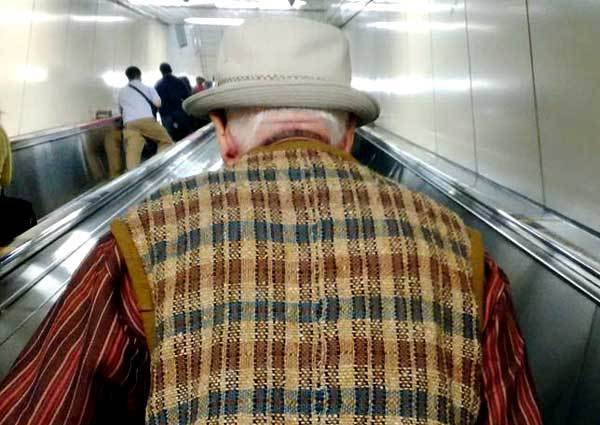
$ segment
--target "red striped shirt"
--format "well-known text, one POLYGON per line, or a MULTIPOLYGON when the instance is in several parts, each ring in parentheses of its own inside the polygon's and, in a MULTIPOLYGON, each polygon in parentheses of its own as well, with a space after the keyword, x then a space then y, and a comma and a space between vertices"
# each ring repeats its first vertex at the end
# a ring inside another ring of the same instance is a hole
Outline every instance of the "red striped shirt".
POLYGON ((498 425, 534 425, 543 424, 536 400, 533 382, 527 360, 524 341, 514 314, 507 277, 494 261, 486 254, 485 263, 484 307, 482 320, 483 388, 484 401, 480 416, 480 423, 498 425))
POLYGON ((61 297, 20 355, 0 386, 0 425, 42 424, 144 423, 145 405, 149 387, 149 357, 144 335, 125 265, 113 239, 109 238, 99 244, 81 266, 61 297))
MULTIPOLYGON (((61 297, 23 351, 0 386, 0 425, 121 423, 142 424, 149 386, 149 357, 142 326, 131 285, 124 262, 113 238, 109 237, 100 243, 82 265, 61 297)), ((528 368, 523 338, 515 319, 506 277, 490 257, 485 258, 486 273, 482 343, 483 355, 483 397, 479 423, 493 425, 536 425, 542 423, 535 398, 531 376, 528 368)))

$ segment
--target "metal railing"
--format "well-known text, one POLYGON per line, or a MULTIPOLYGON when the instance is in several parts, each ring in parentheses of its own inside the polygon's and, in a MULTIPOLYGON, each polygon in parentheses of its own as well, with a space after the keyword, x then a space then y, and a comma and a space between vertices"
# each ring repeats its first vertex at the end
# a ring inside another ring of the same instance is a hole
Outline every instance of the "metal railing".
POLYGON ((357 134, 388 155, 395 161, 408 168, 422 179, 478 218, 579 290, 600 304, 600 260, 595 255, 600 254, 600 237, 593 232, 495 183, 419 147, 400 137, 378 127, 372 126, 358 129, 357 134), (549 221, 556 230, 551 232, 546 229, 549 221), (559 229, 567 229, 562 234, 559 229))
MULTIPOLYGON (((192 144, 203 138, 212 131, 212 126, 207 126, 193 133, 180 141, 171 148, 149 159, 136 168, 99 187, 86 192, 44 217, 36 226, 19 236, 8 246, 6 251, 0 258, 0 279, 20 264, 65 233, 106 204, 140 181, 147 178, 190 148, 192 144)), ((89 128, 78 127, 81 132, 89 128)), ((105 119, 103 125, 107 124, 105 119)))

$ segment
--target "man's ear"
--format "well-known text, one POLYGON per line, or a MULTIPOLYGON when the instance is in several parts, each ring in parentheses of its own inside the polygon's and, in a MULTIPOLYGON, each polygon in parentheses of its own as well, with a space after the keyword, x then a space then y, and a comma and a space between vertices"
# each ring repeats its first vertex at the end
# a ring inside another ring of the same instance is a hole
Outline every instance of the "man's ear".
POLYGON ((232 140, 231 135, 227 132, 225 118, 225 113, 210 112, 209 117, 214 125, 217 138, 220 148, 222 158, 227 166, 231 166, 239 156, 239 154, 236 143, 232 140))
POLYGON ((354 141, 354 137, 357 124, 357 121, 354 115, 350 115, 348 123, 347 129, 343 137, 342 149, 350 154, 354 141))

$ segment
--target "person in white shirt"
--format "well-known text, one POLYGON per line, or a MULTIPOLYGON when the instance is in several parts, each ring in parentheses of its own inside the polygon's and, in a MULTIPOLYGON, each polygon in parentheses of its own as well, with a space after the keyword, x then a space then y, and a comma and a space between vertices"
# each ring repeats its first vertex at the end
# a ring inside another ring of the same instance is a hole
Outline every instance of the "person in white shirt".
POLYGON ((161 100, 155 89, 144 85, 141 81, 141 70, 134 66, 129 66, 125 72, 129 81, 128 85, 122 88, 119 93, 119 101, 124 127, 124 136, 126 140, 126 166, 129 171, 138 166, 141 160, 141 156, 146 138, 153 140, 158 144, 158 153, 172 145, 173 141, 163 126, 156 121, 156 111, 161 105, 161 100))

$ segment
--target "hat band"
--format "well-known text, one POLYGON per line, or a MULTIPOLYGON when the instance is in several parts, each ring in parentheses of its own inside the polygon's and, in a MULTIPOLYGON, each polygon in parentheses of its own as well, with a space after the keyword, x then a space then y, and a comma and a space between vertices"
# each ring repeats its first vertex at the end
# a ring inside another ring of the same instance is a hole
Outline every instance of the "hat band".
POLYGON ((246 75, 231 77, 219 80, 217 82, 218 85, 223 85, 231 83, 249 81, 269 81, 302 80, 306 80, 325 81, 325 79, 316 76, 300 75, 269 74, 259 74, 257 75, 246 75))

